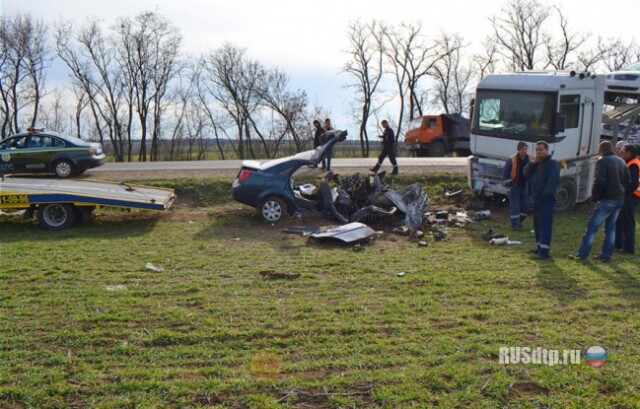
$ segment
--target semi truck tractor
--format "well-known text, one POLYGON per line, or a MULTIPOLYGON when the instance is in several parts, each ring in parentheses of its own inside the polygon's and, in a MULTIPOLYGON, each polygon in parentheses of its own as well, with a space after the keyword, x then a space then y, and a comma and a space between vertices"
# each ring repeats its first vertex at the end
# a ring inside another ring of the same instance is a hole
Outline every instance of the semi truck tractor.
POLYGON ((519 140, 529 144, 529 152, 534 152, 534 142, 543 141, 548 142, 551 155, 562 164, 561 177, 557 195, 557 211, 570 210, 576 204, 587 200, 591 196, 602 127, 602 123, 618 123, 628 118, 628 112, 638 112, 636 106, 619 107, 603 114, 605 91, 605 77, 601 75, 578 74, 574 72, 545 71, 487 75, 477 86, 471 122, 470 145, 472 154, 469 158, 468 178, 470 187, 482 198, 508 194, 508 189, 503 182, 503 169, 506 159, 515 152, 519 140))

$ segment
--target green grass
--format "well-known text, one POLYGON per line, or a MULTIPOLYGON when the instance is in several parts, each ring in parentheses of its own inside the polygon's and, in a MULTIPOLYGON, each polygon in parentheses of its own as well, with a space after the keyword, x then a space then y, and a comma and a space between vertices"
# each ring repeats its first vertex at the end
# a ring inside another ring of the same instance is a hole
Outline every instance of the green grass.
MULTIPOLYGON (((281 233, 279 227, 260 223, 252 210, 228 201, 227 180, 203 181, 203 186, 219 189, 220 196, 198 191, 189 181, 158 181, 186 194, 189 190, 209 207, 196 208, 181 202, 168 214, 105 212, 96 220, 60 233, 44 232, 32 221, 0 217, 0 407, 246 407, 250 408, 309 407, 507 407, 634 408, 639 400, 638 351, 640 291, 638 257, 616 256, 610 266, 595 262, 577 263, 564 257, 577 249, 590 206, 578 206, 572 214, 556 215, 552 261, 532 261, 526 253, 534 244, 528 229, 511 235, 505 208, 494 210, 495 219, 448 231, 447 239, 422 249, 409 239, 386 234, 356 253, 351 246, 321 244, 281 233), (586 365, 498 365, 498 350, 502 345, 585 350, 593 345, 602 345, 610 354, 605 368, 592 368, 586 365), (489 247, 480 239, 489 227, 522 241, 523 245, 489 247), (292 274, 289 279, 264 279, 263 271, 292 274), (144 268, 150 262, 165 269, 161 274, 144 268)), ((432 190, 434 202, 443 185, 464 185, 464 180, 444 176, 436 180, 420 180, 432 190)), ((597 254, 602 232, 593 250, 597 254)))

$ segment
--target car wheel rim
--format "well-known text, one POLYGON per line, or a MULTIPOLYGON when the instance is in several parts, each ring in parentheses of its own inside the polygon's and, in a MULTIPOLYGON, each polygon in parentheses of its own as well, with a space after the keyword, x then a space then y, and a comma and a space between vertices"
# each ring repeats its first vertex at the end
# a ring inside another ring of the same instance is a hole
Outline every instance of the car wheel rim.
POLYGON ((56 227, 62 226, 66 221, 67 217, 67 213, 63 207, 59 205, 50 205, 45 208, 43 215, 46 222, 49 226, 56 227))
POLYGON ((61 162, 56 165, 56 174, 61 177, 66 177, 70 175, 71 173, 71 166, 69 163, 65 162, 61 162))
POLYGON ((269 221, 275 221, 279 220, 282 214, 282 208, 279 203, 273 201, 269 201, 264 204, 262 209, 264 218, 269 221))

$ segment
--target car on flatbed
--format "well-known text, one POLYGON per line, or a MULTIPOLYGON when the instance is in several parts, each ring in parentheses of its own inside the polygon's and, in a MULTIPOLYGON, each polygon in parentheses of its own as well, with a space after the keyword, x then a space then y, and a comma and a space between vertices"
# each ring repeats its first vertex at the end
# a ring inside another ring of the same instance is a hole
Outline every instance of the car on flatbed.
POLYGON ((101 144, 87 141, 74 137, 47 131, 44 129, 30 128, 25 132, 11 136, 0 141, 0 174, 48 173, 52 173, 61 178, 67 178, 82 173, 87 170, 103 165, 106 157, 101 144))

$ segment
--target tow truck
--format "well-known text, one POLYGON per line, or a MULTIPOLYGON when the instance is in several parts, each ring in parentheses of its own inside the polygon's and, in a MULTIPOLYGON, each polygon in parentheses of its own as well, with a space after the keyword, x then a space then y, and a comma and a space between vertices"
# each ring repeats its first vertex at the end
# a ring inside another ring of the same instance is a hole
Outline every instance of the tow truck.
POLYGON ((472 154, 469 158, 468 176, 469 186, 479 196, 483 198, 508 194, 508 188, 504 185, 502 174, 506 159, 515 152, 519 140, 529 144, 529 152, 534 152, 533 145, 540 140, 548 142, 551 155, 562 164, 561 177, 557 194, 556 211, 569 211, 577 203, 586 201, 591 196, 603 122, 614 127, 613 142, 617 141, 617 131, 619 124, 632 118, 640 112, 640 106, 637 102, 618 106, 605 112, 605 101, 625 101, 612 95, 605 95, 605 76, 585 73, 550 71, 531 71, 516 73, 487 75, 478 85, 473 109, 470 142, 472 154))
POLYGON ((141 209, 163 211, 169 209, 177 197, 172 189, 156 188, 109 182, 86 180, 72 180, 29 178, 18 178, 4 175, 0 181, 0 210, 9 213, 23 210, 26 219, 36 215, 40 224, 44 229, 56 231, 70 227, 76 223, 90 218, 94 210, 101 207, 116 207, 128 209, 141 209))

